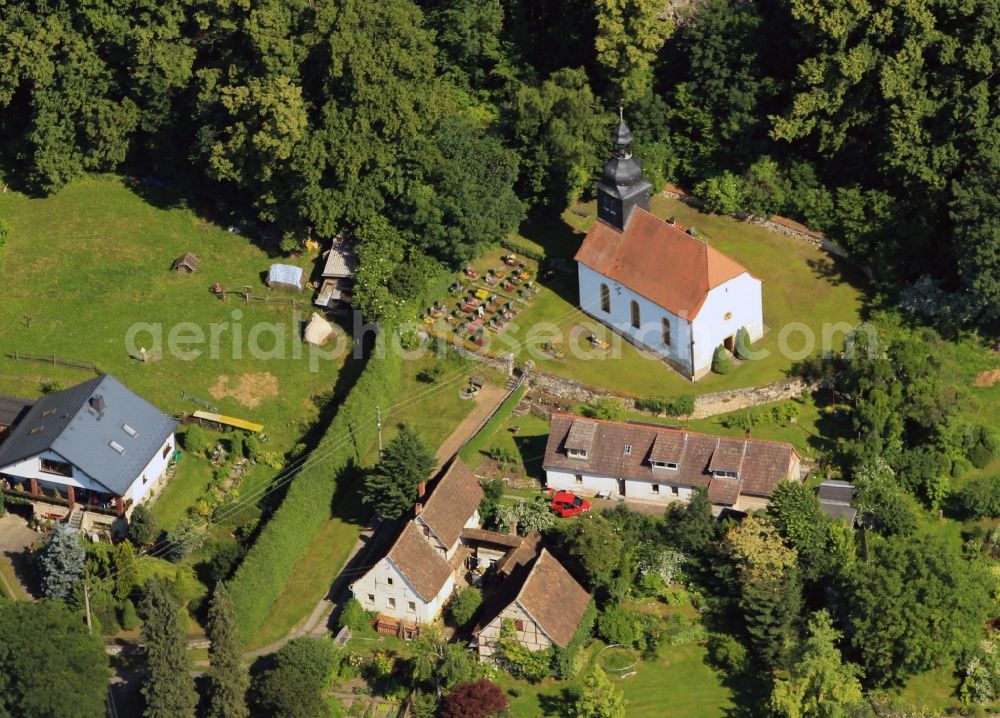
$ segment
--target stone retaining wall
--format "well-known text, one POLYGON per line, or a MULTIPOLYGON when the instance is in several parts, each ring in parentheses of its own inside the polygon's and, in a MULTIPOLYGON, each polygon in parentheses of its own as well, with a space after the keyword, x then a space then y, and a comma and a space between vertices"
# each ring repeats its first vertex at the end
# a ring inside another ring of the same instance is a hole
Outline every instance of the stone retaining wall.
POLYGON ((802 392, 813 388, 810 384, 799 378, 793 378, 755 387, 749 387, 701 395, 695 398, 695 409, 690 418, 698 419, 793 398, 799 396, 802 392))
MULTIPOLYGON (((689 418, 698 419, 798 397, 802 392, 813 388, 810 384, 799 378, 791 378, 756 387, 748 387, 700 395, 695 398, 695 410, 689 418)), ((595 404, 601 397, 612 397, 621 399, 629 410, 652 415, 636 406, 636 398, 624 396, 603 390, 599 390, 565 378, 535 370, 529 375, 529 383, 532 388, 568 404, 595 404)))

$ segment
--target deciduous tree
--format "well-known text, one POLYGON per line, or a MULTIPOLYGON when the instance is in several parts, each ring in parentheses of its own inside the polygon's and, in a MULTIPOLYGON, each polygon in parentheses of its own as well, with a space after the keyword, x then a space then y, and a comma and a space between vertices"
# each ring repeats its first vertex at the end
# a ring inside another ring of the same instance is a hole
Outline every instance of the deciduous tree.
POLYGON ((931 535, 884 538, 870 537, 870 560, 858 563, 847 584, 848 606, 848 637, 867 680, 877 685, 897 684, 909 676, 949 663, 964 651, 973 649, 980 638, 990 605, 990 588, 992 581, 978 562, 966 560, 952 544, 931 535))
POLYGON ((626 714, 627 702, 621 691, 611 683, 603 669, 595 665, 585 680, 578 699, 571 709, 571 714, 576 718, 625 718, 626 714))
POLYGON ((474 682, 462 683, 456 686, 454 690, 444 698, 441 713, 442 718, 488 718, 501 715, 508 708, 508 701, 504 693, 497 685, 486 679, 481 679, 474 682))
POLYGON ((7 716, 29 716, 33 718, 102 718, 105 714, 106 691, 110 676, 107 656, 98 635, 88 632, 86 625, 59 602, 0 602, 0 714, 7 716))

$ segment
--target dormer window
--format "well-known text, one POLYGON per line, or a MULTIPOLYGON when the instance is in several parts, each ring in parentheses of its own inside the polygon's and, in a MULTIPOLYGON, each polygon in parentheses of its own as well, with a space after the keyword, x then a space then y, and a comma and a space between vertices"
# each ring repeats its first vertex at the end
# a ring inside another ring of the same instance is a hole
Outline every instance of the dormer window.
POLYGON ((731 478, 735 479, 738 478, 738 473, 734 471, 728 471, 714 470, 712 472, 713 476, 720 478, 731 478))
POLYGON ((624 447, 623 453, 627 456, 631 454, 632 452, 632 446, 629 444, 625 444, 624 447))
POLYGON ((586 450, 578 449, 574 449, 570 448, 572 449, 567 449, 567 453, 569 458, 586 460, 588 457, 588 453, 586 450))
POLYGON ((651 463, 654 469, 677 470, 678 468, 678 464, 674 462, 657 461, 653 460, 651 463))

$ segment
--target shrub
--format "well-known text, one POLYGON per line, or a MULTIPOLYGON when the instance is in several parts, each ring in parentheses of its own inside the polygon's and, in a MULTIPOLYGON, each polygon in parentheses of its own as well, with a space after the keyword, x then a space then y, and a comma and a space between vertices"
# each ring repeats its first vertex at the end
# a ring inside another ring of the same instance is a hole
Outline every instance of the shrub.
POLYGON ((477 681, 459 684, 449 695, 444 698, 441 714, 442 718, 486 718, 503 714, 508 706, 508 701, 502 690, 496 685, 486 679, 481 679, 477 681))
POLYGON ((209 585, 213 585, 228 578, 243 556, 244 548, 237 542, 229 540, 226 541, 214 541, 211 546, 210 557, 206 563, 206 572, 209 585))
POLYGON ((309 637, 299 637, 284 645, 275 655, 275 663, 278 668, 287 668, 313 681, 322 689, 326 689, 337 671, 341 658, 340 652, 329 636, 316 639, 309 637))
POLYGON ((663 631, 663 635, 671 646, 677 646, 706 639, 707 632, 700 620, 685 617, 677 614, 670 616, 663 631))
POLYGON ((551 647, 543 650, 532 651, 517 641, 513 622, 505 619, 502 624, 500 638, 498 642, 498 654, 510 673, 533 683, 537 683, 551 674, 553 666, 554 651, 551 647))
POLYGON ((243 438, 247 456, 253 461, 257 461, 264 450, 263 445, 258 435, 254 434, 250 434, 243 438))
POLYGON ((703 201, 704 209, 710 212, 720 214, 734 214, 742 210, 744 204, 743 183, 739 177, 728 171, 724 171, 721 175, 709 178, 696 185, 693 192, 697 197, 703 201))
POLYGON ((205 534, 188 519, 182 519, 167 533, 167 540, 169 547, 166 554, 166 558, 175 563, 181 561, 202 546, 205 540, 205 534))
POLYGON ((441 378, 445 371, 445 367, 442 363, 438 362, 423 370, 418 373, 416 378, 423 383, 434 384, 441 378))
POLYGON ((201 427, 196 425, 192 425, 186 430, 183 440, 184 448, 189 452, 195 454, 203 454, 208 449, 209 443, 207 435, 201 427))
POLYGON ((727 634, 713 633, 708 637, 708 657, 711 664, 719 670, 730 675, 738 675, 746 672, 750 664, 747 648, 733 637, 727 634))
POLYGON ((686 416, 692 414, 695 408, 695 397, 689 394, 685 394, 674 398, 666 404, 664 412, 669 416, 686 416))
POLYGON ((981 469, 986 467, 1000 451, 1000 443, 995 435, 985 426, 977 426, 972 431, 966 455, 973 466, 981 469))
POLYGON ((345 604, 338 619, 338 630, 346 626, 355 634, 370 632, 372 629, 371 623, 373 616, 371 613, 365 610, 357 599, 351 598, 345 604))
POLYGON ((624 404, 621 399, 610 397, 600 397, 593 406, 588 406, 584 408, 584 414, 593 418, 614 421, 622 421, 625 417, 625 409, 624 404))
POLYGON ((63 384, 56 380, 47 380, 40 383, 40 392, 44 395, 55 393, 61 391, 65 388, 63 384))
POLYGON ((715 349, 713 357, 711 369, 716 373, 722 375, 728 374, 732 370, 733 366, 729 352, 721 345, 715 349))
POLYGON ((482 593, 479 589, 472 586, 468 586, 461 590, 451 605, 450 609, 452 618, 458 626, 463 627, 467 626, 475 616, 483 601, 482 593))
POLYGON ((742 360, 748 360, 751 355, 751 343, 749 333, 745 326, 741 326, 736 335, 735 348, 735 352, 737 357, 742 360))
POLYGON ((636 400, 635 404, 637 409, 648 411, 658 415, 663 414, 676 417, 689 415, 694 412, 695 402, 695 396, 686 394, 670 399, 657 399, 653 398, 636 400))
POLYGON ((137 547, 142 547, 147 545, 156 539, 158 532, 155 520, 147 505, 140 503, 133 508, 131 516, 129 519, 128 536, 129 540, 137 547))
POLYGON ((235 461, 245 457, 245 436, 243 432, 239 431, 231 431, 227 433, 227 438, 230 448, 231 460, 235 461))
POLYGON ((983 477, 970 480, 957 495, 955 499, 956 507, 963 517, 972 519, 1000 517, 1000 477, 983 477))
POLYGON ((553 665, 556 675, 560 678, 566 680, 571 678, 578 673, 587 655, 583 649, 591 637, 597 614, 596 604, 591 600, 572 638, 565 649, 556 648, 553 660, 553 665))
POLYGON ((632 647, 642 647, 643 637, 641 625, 637 615, 616 603, 607 607, 597 620, 597 629, 600 636, 610 644, 620 644, 632 647))
POLYGON ((123 629, 128 631, 138 628, 140 621, 134 603, 129 599, 125 599, 122 605, 120 613, 121 617, 120 621, 123 629))

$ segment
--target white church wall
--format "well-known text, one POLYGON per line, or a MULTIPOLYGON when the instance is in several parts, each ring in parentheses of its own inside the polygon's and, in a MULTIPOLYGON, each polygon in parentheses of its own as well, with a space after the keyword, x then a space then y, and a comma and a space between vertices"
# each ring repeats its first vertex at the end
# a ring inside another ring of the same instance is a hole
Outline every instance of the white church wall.
POLYGON ((596 319, 611 326, 635 343, 666 359, 682 373, 691 374, 691 325, 687 320, 677 316, 637 293, 578 262, 580 308, 596 319), (603 312, 601 305, 601 284, 607 285, 609 290, 609 312, 603 312), (631 301, 638 303, 640 324, 639 329, 632 326, 631 301), (670 345, 664 344, 663 319, 670 323, 670 345))
POLYGON ((763 335, 762 302, 762 282, 745 273, 711 290, 693 323, 694 347, 694 373, 696 377, 710 370, 714 352, 727 338, 735 336, 741 326, 746 327, 752 341, 758 341, 763 335))

